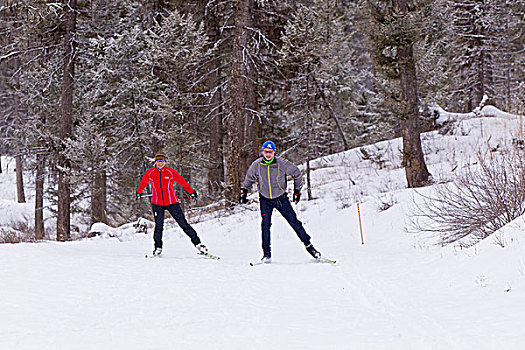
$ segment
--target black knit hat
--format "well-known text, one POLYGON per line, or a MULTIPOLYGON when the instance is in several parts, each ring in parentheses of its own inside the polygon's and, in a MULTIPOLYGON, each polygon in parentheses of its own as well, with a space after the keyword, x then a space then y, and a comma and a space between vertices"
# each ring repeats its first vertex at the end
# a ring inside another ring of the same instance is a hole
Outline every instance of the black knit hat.
POLYGON ((167 158, 166 154, 163 152, 157 152, 155 155, 155 160, 166 160, 167 158))

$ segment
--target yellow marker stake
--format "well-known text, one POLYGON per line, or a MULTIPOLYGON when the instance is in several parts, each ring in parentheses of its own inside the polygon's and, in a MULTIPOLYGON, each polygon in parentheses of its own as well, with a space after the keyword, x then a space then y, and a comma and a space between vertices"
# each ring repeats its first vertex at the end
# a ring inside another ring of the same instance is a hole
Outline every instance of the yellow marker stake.
POLYGON ((361 218, 360 214, 359 203, 357 203, 357 209, 359 222, 360 234, 362 245, 364 245, 363 233, 362 231, 361 218))

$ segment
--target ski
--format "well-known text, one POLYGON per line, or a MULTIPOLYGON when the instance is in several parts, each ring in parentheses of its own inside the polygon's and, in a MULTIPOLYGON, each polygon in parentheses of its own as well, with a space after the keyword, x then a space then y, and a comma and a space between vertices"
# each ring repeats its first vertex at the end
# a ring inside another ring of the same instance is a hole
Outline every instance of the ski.
MULTIPOLYGON (((218 260, 220 259, 220 257, 209 253, 204 253, 198 252, 197 254, 209 259, 218 260)), ((145 258, 161 258, 161 255, 151 255, 147 254, 146 253, 145 258)))
POLYGON ((315 260, 319 263, 321 263, 336 264, 336 260, 332 260, 327 258, 321 257, 315 260))
POLYGON ((202 252, 198 252, 197 254, 209 259, 218 260, 220 259, 220 257, 206 252, 207 253, 202 252))
MULTIPOLYGON (((336 264, 336 260, 332 260, 327 258, 321 257, 315 260, 316 263, 323 263, 332 264, 332 265, 336 264)), ((249 264, 250 266, 254 266, 266 264, 271 264, 260 261, 258 262, 250 262, 249 264)))

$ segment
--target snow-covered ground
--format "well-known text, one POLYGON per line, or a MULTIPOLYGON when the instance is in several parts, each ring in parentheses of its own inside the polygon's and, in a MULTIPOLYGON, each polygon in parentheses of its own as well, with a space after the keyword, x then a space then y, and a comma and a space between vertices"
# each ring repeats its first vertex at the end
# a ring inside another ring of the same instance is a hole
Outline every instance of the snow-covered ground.
MULTIPOLYGON (((469 249, 435 246, 433 238, 405 231, 413 206, 414 192, 405 188, 404 170, 399 167, 400 139, 365 147, 368 154, 384 154, 374 160, 363 160, 359 149, 314 161, 313 183, 315 200, 300 202, 296 209, 315 245, 325 256, 337 259, 337 265, 318 264, 311 259, 287 223, 276 212, 272 228, 273 264, 251 267, 248 262, 260 259, 260 221, 254 194, 250 205, 237 208, 235 215, 208 214, 193 218, 195 227, 203 241, 221 260, 207 260, 197 255, 189 240, 170 218, 165 229, 164 254, 162 258, 144 259, 152 249, 151 222, 148 234, 135 233, 132 224, 109 230, 107 235, 89 240, 64 243, 51 242, 0 245, 0 349, 392 349, 522 349, 525 339, 522 323, 525 318, 525 219, 520 217, 494 235, 507 244, 503 248, 490 238, 469 249), (361 241, 356 202, 360 204, 364 245, 361 241)), ((452 178, 454 171, 474 161, 477 150, 508 146, 518 132, 520 120, 510 118, 483 118, 459 121, 453 133, 444 136, 432 131, 422 136, 430 172, 438 182, 452 178)), ((15 217, 32 217, 32 205, 14 204, 14 173, 0 174, 0 219, 5 225, 15 217)), ((431 186, 418 191, 433 191, 431 186)))

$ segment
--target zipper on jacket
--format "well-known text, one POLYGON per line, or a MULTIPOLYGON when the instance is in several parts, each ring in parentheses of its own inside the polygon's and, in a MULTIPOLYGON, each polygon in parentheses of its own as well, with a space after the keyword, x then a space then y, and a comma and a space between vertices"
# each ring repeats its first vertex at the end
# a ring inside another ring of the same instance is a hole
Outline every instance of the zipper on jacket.
POLYGON ((162 185, 162 169, 159 169, 159 177, 160 175, 159 184, 161 193, 162 201, 162 205, 165 205, 165 202, 163 194, 162 185))
POLYGON ((270 164, 267 165, 268 169, 268 181, 269 189, 270 199, 273 199, 272 194, 271 184, 270 171, 270 164))

